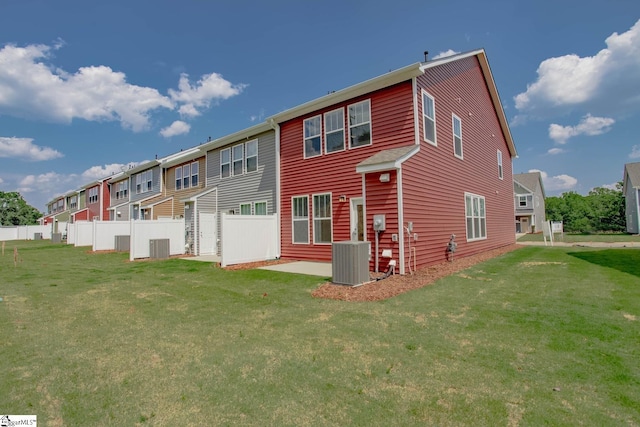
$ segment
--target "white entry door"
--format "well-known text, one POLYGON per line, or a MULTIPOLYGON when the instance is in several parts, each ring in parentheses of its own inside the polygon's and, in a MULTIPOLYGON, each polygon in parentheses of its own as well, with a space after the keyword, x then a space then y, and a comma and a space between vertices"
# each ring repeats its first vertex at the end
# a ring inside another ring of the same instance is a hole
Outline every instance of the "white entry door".
POLYGON ((199 238, 200 248, 199 255, 213 255, 217 253, 217 236, 216 213, 209 213, 199 212, 199 238))
POLYGON ((351 198, 351 241, 365 241, 364 218, 364 213, 363 198, 351 198))

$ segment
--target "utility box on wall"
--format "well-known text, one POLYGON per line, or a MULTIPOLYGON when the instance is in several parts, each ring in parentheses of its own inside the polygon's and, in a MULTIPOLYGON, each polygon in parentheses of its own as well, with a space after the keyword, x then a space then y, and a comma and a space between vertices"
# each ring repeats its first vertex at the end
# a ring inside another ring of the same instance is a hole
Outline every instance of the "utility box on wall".
POLYGON ((370 281, 369 272, 369 242, 349 241, 335 242, 332 245, 332 282, 334 283, 355 286, 370 281))
POLYGON ((116 235, 115 238, 115 251, 122 252, 128 252, 130 249, 130 236, 128 235, 116 235))

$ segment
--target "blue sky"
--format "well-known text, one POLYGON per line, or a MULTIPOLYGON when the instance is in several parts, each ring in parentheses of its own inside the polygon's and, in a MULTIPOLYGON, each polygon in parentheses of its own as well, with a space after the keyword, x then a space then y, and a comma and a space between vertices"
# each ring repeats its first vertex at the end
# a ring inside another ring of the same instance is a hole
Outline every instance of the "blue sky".
POLYGON ((418 0, 370 1, 299 1, 114 0, 98 2, 83 0, 0 0, 0 191, 20 191, 28 203, 41 210, 55 196, 120 170, 125 165, 164 156, 246 128, 276 113, 384 73, 423 60, 426 49, 431 57, 485 48, 519 154, 514 163, 514 172, 542 171, 548 196, 572 190, 584 194, 594 187, 611 186, 622 179, 623 164, 640 160, 640 0, 478 1, 473 0, 433 1, 418 0))

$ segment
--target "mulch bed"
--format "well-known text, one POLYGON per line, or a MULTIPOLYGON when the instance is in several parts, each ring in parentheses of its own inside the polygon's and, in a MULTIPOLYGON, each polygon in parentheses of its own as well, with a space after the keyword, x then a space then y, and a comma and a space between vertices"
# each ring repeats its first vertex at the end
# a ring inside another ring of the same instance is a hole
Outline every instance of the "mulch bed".
POLYGON ((377 301, 387 299, 403 293, 429 285, 440 279, 490 259, 518 249, 523 246, 515 244, 463 258, 457 258, 452 262, 445 262, 420 269, 410 275, 393 275, 385 279, 356 287, 327 283, 322 285, 312 293, 312 297, 348 301, 377 301))

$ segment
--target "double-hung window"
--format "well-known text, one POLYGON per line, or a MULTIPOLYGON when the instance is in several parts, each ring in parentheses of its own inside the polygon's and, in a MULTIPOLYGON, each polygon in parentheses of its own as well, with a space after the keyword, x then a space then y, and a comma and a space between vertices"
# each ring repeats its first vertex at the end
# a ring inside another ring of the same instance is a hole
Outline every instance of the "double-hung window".
POLYGON ((182 187, 182 167, 177 167, 175 171, 175 180, 176 180, 175 184, 176 190, 180 190, 182 187))
POLYGON ((435 112, 435 101, 433 97, 429 94, 423 90, 422 94, 423 104, 423 116, 424 138, 429 144, 437 145, 436 139, 435 112))
POLYGON ((244 150, 242 149, 244 148, 243 144, 238 144, 232 148, 232 153, 233 175, 235 176, 243 174, 244 150))
POLYGON ((331 194, 321 194, 313 196, 313 213, 314 243, 332 243, 332 221, 331 198, 331 194))
POLYGON ((147 192, 151 191, 153 183, 153 170, 147 170, 136 175, 136 193, 138 194, 147 192))
POLYGON ((465 193, 466 226, 467 240, 469 241, 486 239, 486 220, 485 197, 468 193, 465 193))
POLYGON ((293 243, 305 244, 309 244, 309 226, 308 203, 308 196, 292 197, 292 239, 293 243))
POLYGON ((116 183, 116 197, 117 201, 119 199, 126 198, 128 194, 128 191, 129 179, 116 183))
POLYGON ((328 112, 324 114, 325 147, 325 152, 330 153, 344 150, 345 145, 344 128, 344 108, 339 108, 339 109, 328 112))
POLYGON ((453 113, 452 118, 453 138, 454 154, 455 156, 463 160, 463 151, 462 134, 462 130, 461 119, 453 113))
POLYGON ((69 202, 70 209, 76 209, 77 207, 77 195, 76 197, 75 195, 70 197, 70 204, 69 202))
POLYGON ((191 163, 190 167, 191 171, 191 187, 196 187, 198 186, 199 178, 199 163, 197 162, 193 162, 195 163, 191 163))
POLYGON ((245 173, 253 172, 257 170, 258 160, 258 140, 254 140, 245 143, 245 173))
POLYGON ((243 215, 251 215, 251 203, 244 203, 240 204, 240 214, 243 215))
POLYGON ((308 158, 318 156, 322 154, 321 149, 321 116, 319 115, 304 120, 303 126, 304 128, 304 158, 308 158))
POLYGON ((349 132, 350 148, 354 148, 371 144, 371 133, 370 110, 370 100, 367 100, 348 106, 349 124, 349 132))
POLYGON ((499 150, 497 150, 497 159, 498 171, 498 175, 499 179, 503 180, 503 169, 502 152, 499 150))
POLYGON ((220 174, 221 178, 225 178, 230 176, 231 172, 231 153, 229 148, 220 151, 220 174))
POLYGON ((263 202, 255 202, 254 205, 254 214, 257 215, 267 215, 267 202, 265 201, 263 202))
POLYGON ((185 189, 189 188, 190 184, 190 174, 191 176, 190 164, 188 164, 182 166, 183 184, 183 188, 185 189))
POLYGON ((97 203, 98 201, 98 187, 94 187, 90 189, 89 190, 89 198, 88 202, 91 203, 97 203))
POLYGON ((519 207, 527 207, 528 205, 527 200, 527 196, 519 196, 519 207))

